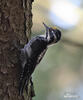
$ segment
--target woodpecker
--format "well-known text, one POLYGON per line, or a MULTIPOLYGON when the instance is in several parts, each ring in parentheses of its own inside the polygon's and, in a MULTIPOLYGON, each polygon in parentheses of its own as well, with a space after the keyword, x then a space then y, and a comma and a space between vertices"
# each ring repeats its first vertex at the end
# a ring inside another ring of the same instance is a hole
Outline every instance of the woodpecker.
POLYGON ((20 79, 19 86, 19 92, 21 96, 23 93, 24 88, 25 88, 28 83, 30 79, 32 74, 34 71, 36 67, 40 62, 44 56, 49 46, 50 45, 51 45, 58 42, 59 41, 61 37, 61 33, 60 30, 59 30, 56 28, 48 27, 44 22, 43 24, 46 30, 45 33, 45 35, 40 35, 32 38, 20 51, 20 55, 21 69, 20 79))

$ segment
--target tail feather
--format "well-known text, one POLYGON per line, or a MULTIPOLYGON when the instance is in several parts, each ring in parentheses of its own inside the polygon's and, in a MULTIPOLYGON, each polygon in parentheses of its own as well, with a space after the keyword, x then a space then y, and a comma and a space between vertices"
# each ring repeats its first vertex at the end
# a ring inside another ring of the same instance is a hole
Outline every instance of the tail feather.
POLYGON ((19 95, 22 95, 23 93, 23 92, 26 82, 27 79, 26 78, 21 80, 20 79, 19 88, 19 95))

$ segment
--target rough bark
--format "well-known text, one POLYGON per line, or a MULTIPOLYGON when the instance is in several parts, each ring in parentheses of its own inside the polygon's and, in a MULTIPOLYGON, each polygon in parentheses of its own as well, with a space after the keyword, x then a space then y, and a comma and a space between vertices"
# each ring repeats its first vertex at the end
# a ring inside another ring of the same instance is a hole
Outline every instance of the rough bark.
MULTIPOLYGON (((30 87, 29 89, 28 95, 26 99, 26 94, 24 98, 24 96, 19 96, 18 89, 19 73, 19 69, 20 67, 18 61, 18 53, 17 49, 12 49, 14 46, 14 42, 19 40, 20 44, 24 45, 27 41, 28 40, 27 37, 29 38, 31 33, 32 21, 32 15, 31 11, 32 7, 32 0, 0 0, 0 100, 31 100, 32 99, 31 94, 31 89, 30 87)), ((29 83, 29 88, 30 86, 30 84, 29 83)))

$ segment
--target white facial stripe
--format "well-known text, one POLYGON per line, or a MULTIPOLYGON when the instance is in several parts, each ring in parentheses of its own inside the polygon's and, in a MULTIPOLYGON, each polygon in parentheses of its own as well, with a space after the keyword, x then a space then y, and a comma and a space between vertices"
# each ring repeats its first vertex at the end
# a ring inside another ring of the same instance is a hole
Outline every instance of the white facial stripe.
POLYGON ((55 33, 54 35, 53 33, 54 37, 55 39, 56 37, 55 33))
POLYGON ((40 37, 44 37, 45 39, 46 35, 39 35, 40 37))
POLYGON ((51 32, 53 33, 55 40, 56 38, 56 34, 55 36, 54 31, 51 32))
POLYGON ((54 33, 54 31, 51 32, 54 33))

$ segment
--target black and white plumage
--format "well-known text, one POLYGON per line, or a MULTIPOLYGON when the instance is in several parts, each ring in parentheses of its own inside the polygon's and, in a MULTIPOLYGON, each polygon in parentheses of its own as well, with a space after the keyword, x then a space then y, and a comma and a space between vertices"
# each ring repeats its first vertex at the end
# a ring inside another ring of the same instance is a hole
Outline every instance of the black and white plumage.
POLYGON ((46 29, 46 34, 42 36, 40 35, 41 36, 37 36, 31 39, 28 43, 28 44, 25 45, 24 48, 21 49, 20 57, 21 67, 21 72, 20 79, 19 90, 20 96, 23 92, 24 86, 25 88, 28 82, 31 77, 31 76, 35 69, 38 63, 39 64, 40 62, 47 50, 48 46, 59 41, 61 37, 61 32, 57 29, 51 28, 47 26, 47 25, 43 23, 46 29))

